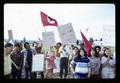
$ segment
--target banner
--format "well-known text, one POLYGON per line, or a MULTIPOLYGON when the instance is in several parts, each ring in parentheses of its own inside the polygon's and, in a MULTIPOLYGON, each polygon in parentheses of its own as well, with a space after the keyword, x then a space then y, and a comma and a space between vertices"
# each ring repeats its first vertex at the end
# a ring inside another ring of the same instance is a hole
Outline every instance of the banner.
POLYGON ((32 72, 43 71, 44 71, 44 54, 37 54, 33 56, 32 63, 32 72))
POLYGON ((105 46, 114 46, 115 48, 115 26, 111 25, 107 25, 109 26, 104 26, 102 35, 103 43, 102 45, 105 46))
POLYGON ((65 24, 58 27, 58 31, 61 39, 61 42, 64 44, 75 44, 76 43, 76 39, 74 31, 72 25, 72 23, 67 23, 69 24, 65 24))
POLYGON ((57 21, 53 18, 42 12, 40 12, 41 16, 41 20, 43 24, 43 26, 56 26, 57 28, 58 24, 57 21))
POLYGON ((8 30, 8 34, 9 38, 7 39, 12 40, 13 40, 13 35, 12 30, 8 30))
POLYGON ((86 52, 87 56, 89 56, 89 52, 91 48, 91 44, 90 43, 82 32, 81 31, 81 35, 85 45, 84 45, 86 52))
POLYGON ((54 46, 55 44, 55 37, 54 32, 50 31, 52 32, 42 32, 43 42, 42 40, 43 45, 50 46, 54 46))

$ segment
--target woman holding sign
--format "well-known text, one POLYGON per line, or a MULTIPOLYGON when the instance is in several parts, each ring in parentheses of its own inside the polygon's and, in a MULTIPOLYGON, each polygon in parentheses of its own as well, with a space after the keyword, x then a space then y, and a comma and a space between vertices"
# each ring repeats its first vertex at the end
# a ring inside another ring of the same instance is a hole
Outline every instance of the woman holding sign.
MULTIPOLYGON (((35 41, 34 43, 33 41, 33 45, 32 45, 34 50, 36 50, 36 54, 41 54, 42 46, 42 44, 35 41)), ((44 72, 42 71, 40 72, 34 72, 33 76, 35 77, 33 78, 37 78, 39 73, 40 73, 41 77, 41 79, 44 79, 44 72)))
POLYGON ((53 76, 53 70, 55 67, 55 61, 54 63, 55 57, 55 52, 53 50, 53 46, 50 46, 48 50, 45 54, 46 66, 45 78, 53 78, 54 74, 53 76))

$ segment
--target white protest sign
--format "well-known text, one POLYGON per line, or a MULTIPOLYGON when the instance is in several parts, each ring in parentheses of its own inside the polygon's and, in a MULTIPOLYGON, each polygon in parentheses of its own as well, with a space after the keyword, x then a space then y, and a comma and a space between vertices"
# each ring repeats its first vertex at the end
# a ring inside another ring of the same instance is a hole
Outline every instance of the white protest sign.
POLYGON ((32 72, 44 71, 44 54, 37 54, 33 56, 32 63, 32 72))
POLYGON ((67 23, 69 24, 65 24, 58 27, 58 31, 62 42, 64 44, 74 44, 76 41, 76 39, 74 31, 71 23, 67 23))
POLYGON ((50 31, 52 32, 42 32, 43 42, 42 40, 43 45, 50 46, 54 46, 55 44, 55 37, 54 32, 50 31))
POLYGON ((115 48, 115 26, 111 25, 112 26, 108 25, 110 26, 106 26, 103 28, 103 32, 102 36, 103 40, 103 45, 106 46, 114 46, 115 48))
POLYGON ((13 40, 13 35, 12 30, 8 30, 8 35, 10 40, 13 40))

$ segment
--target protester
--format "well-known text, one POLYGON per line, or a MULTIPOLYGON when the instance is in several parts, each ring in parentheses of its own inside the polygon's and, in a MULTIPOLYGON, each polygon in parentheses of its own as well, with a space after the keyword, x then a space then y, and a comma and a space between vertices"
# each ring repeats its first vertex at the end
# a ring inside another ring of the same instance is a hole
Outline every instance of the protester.
POLYGON ((65 48, 67 46, 65 45, 63 46, 59 49, 60 57, 60 77, 63 79, 67 77, 68 73, 68 58, 69 54, 65 48), (63 72, 65 69, 65 75, 63 72))
MULTIPOLYGON (((101 52, 101 47, 97 45, 97 46, 94 47, 95 51, 95 55, 99 57, 100 59, 100 61, 103 55, 102 50, 101 52)), ((102 70, 102 66, 100 64, 100 71, 99 69, 100 75, 100 80, 102 77, 101 72, 102 72, 101 68, 102 70)))
POLYGON ((97 53, 95 53, 95 49, 91 48, 90 51, 90 59, 89 57, 90 61, 90 65, 91 71, 91 77, 90 75, 91 79, 100 79, 100 57, 99 59, 98 55, 94 55, 97 53))
POLYGON ((48 50, 45 54, 46 66, 45 78, 54 78, 53 70, 55 67, 55 61, 54 63, 55 57, 55 51, 53 50, 53 46, 50 46, 48 50))
POLYGON ((72 55, 71 53, 71 57, 69 57, 69 58, 70 64, 71 62, 74 58, 78 56, 78 49, 79 51, 78 47, 74 47, 73 50, 72 55))
POLYGON ((33 45, 32 45, 36 51, 38 55, 39 54, 40 54, 43 46, 42 45, 42 44, 37 42, 33 42, 33 45))
POLYGON ((11 66, 12 62, 10 56, 11 53, 13 49, 13 44, 9 43, 6 43, 4 46, 4 78, 7 79, 11 79, 11 66))
MULTIPOLYGON (((116 52, 114 50, 113 55, 114 64, 116 64, 116 52)), ((112 69, 114 69, 114 73, 116 73, 116 66, 112 69)))
POLYGON ((60 55, 59 50, 62 44, 59 42, 58 42, 55 47, 55 57, 56 55, 55 64, 56 68, 54 69, 55 77, 58 78, 60 73, 60 55))
MULTIPOLYGON (((36 50, 36 54, 41 54, 42 46, 42 44, 35 42, 34 41, 32 46, 34 47, 32 48, 36 50)), ((42 70, 40 73, 41 77, 41 79, 44 79, 44 72, 42 70)), ((35 72, 34 75, 35 78, 37 78, 37 76, 39 73, 39 72, 35 72)))
POLYGON ((115 78, 115 70, 114 72, 115 65, 114 60, 110 52, 111 52, 110 49, 111 48, 106 48, 104 51, 104 53, 101 60, 102 68, 102 73, 101 71, 102 75, 102 78, 105 79, 111 79, 115 78))
POLYGON ((95 53, 95 55, 99 57, 101 59, 102 56, 101 51, 101 47, 100 46, 96 46, 94 47, 96 55, 95 53))
POLYGON ((11 55, 11 58, 14 63, 14 65, 12 62, 12 79, 21 79, 21 75, 23 64, 24 57, 21 52, 21 47, 19 43, 16 43, 14 46, 14 50, 11 55))
POLYGON ((69 58, 69 62, 70 74, 73 79, 73 73, 72 72, 71 65, 70 65, 72 60, 78 56, 78 49, 79 51, 78 47, 76 47, 74 46, 72 50, 73 50, 69 58))
POLYGON ((80 48, 79 52, 78 50, 78 56, 73 59, 71 63, 71 66, 74 76, 75 79, 88 79, 90 76, 90 70, 91 72, 90 67, 90 61, 86 55, 86 53, 84 49, 83 48, 80 48))
POLYGON ((30 48, 30 46, 28 42, 25 42, 24 44, 24 48, 26 48, 22 50, 22 52, 24 56, 24 63, 25 73, 25 77, 27 80, 30 76, 31 79, 33 77, 34 80, 34 76, 32 76, 32 59, 33 55, 37 54, 36 53, 36 51, 35 50, 30 48))

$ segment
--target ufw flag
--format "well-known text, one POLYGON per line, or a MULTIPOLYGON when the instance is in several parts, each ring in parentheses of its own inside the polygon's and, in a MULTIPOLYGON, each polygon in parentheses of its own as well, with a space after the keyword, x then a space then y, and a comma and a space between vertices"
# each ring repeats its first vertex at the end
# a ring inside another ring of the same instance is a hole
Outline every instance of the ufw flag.
POLYGON ((57 21, 53 18, 49 16, 42 12, 40 12, 41 18, 41 19, 43 26, 58 26, 58 25, 57 21))
POLYGON ((80 30, 82 38, 84 42, 84 46, 86 51, 87 56, 89 56, 89 52, 91 48, 92 47, 90 43, 81 31, 80 30))

